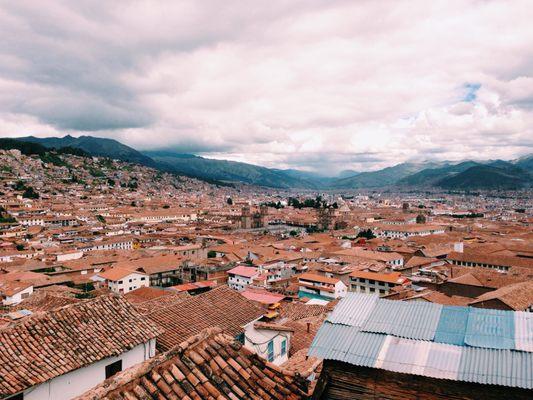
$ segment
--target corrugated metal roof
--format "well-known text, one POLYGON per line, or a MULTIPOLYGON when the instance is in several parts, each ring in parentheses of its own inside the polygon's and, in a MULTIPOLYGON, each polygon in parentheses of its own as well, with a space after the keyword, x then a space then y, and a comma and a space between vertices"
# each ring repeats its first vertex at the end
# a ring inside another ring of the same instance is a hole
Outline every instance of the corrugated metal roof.
POLYGON ((422 375, 442 379, 457 379, 459 366, 462 352, 462 348, 458 346, 449 345, 438 343, 430 343, 430 349, 424 370, 422 375))
POLYGON ((515 349, 514 334, 514 316, 512 312, 498 310, 494 310, 471 308, 469 312, 467 327, 465 335, 465 343, 471 346, 478 347, 482 347, 496 349, 515 349))
POLYGON ((533 313, 527 312, 514 312, 515 336, 515 348, 518 350, 533 352, 533 313))
POLYGON ((529 389, 533 389, 533 360, 532 353, 508 350, 486 349, 481 348, 463 347, 459 368, 458 379, 462 381, 518 387, 529 389))
POLYGON ((372 300, 373 296, 359 295, 348 297, 349 301, 341 301, 337 307, 343 307, 325 322, 318 332, 309 351, 309 355, 324 359, 343 361, 357 366, 370 367, 443 379, 449 379, 486 384, 494 384, 533 389, 533 314, 452 306, 438 307, 427 303, 397 302, 382 299, 372 300))
POLYGON ((338 324, 333 324, 326 321, 318 331, 311 346, 308 355, 315 357, 325 359, 341 361, 360 366, 373 367, 376 361, 385 339, 385 335, 361 332, 359 328, 338 324))
POLYGON ((391 334, 400 337, 424 340, 433 340, 439 321, 442 305, 425 302, 406 302, 380 299, 366 321, 362 326, 361 330, 370 332, 391 334))
POLYGON ((349 292, 338 304, 328 318, 328 321, 335 323, 359 327, 368 317, 371 313, 379 299, 378 295, 371 294, 355 293, 349 292))
POLYGON ((464 339, 468 321, 469 309, 465 307, 447 306, 443 306, 440 316, 439 323, 436 330, 434 341, 436 342, 460 345, 460 346, 464 345, 464 339))

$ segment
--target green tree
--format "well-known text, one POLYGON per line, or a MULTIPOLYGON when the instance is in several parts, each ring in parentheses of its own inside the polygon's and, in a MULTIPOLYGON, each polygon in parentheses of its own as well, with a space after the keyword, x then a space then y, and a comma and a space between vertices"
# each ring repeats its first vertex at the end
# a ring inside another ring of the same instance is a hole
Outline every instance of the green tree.
POLYGON ((358 233, 356 237, 357 238, 359 238, 372 239, 376 237, 373 233, 371 229, 366 229, 368 230, 363 230, 358 233))
POLYGON ((24 191, 22 195, 23 198, 33 199, 37 199, 39 198, 39 194, 37 192, 36 193, 32 187, 27 187, 24 191))

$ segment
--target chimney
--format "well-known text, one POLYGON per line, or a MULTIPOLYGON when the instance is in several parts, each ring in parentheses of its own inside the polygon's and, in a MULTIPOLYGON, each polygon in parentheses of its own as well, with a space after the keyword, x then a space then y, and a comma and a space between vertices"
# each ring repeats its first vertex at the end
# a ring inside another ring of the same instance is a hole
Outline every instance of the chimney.
POLYGON ((464 247, 464 246, 463 242, 456 242, 458 243, 454 243, 454 251, 456 252, 463 253, 464 247))
POLYGON ((306 329, 307 333, 310 333, 310 329, 311 323, 309 322, 307 322, 307 331, 306 329))

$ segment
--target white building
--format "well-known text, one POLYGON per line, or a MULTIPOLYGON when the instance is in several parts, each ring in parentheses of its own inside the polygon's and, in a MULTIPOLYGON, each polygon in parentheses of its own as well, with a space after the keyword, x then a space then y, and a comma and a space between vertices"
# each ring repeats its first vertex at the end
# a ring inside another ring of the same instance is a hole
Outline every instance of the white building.
POLYGON ((146 287, 150 286, 150 282, 149 275, 145 273, 122 268, 114 267, 95 276, 93 279, 98 282, 98 281, 102 282, 114 293, 124 294, 142 287, 146 287))
POLYGON ((33 285, 27 283, 17 282, 9 282, 1 283, 0 281, 0 297, 4 306, 12 306, 18 304, 23 300, 27 298, 33 294, 33 285))
POLYGON ((67 400, 75 398, 110 377, 123 370, 147 360, 155 355, 156 336, 162 332, 151 321, 140 316, 126 300, 117 296, 101 296, 93 300, 78 303, 39 315, 35 315, 23 323, 19 323, 5 328, 2 344, 4 350, 0 354, 0 374, 10 370, 9 380, 0 380, 0 399, 46 400, 67 400))
POLYGON ((396 286, 408 284, 409 282, 408 278, 402 276, 400 272, 383 273, 379 273, 368 271, 355 271, 350 274, 350 291, 361 293, 375 293, 383 296, 389 294, 391 289, 396 286))
POLYGON ((445 228, 441 226, 428 225, 422 224, 415 224, 417 225, 392 226, 387 228, 383 227, 381 229, 375 230, 378 232, 378 236, 382 237, 402 239, 417 236, 425 236, 437 234, 445 234, 445 228))
POLYGON ((280 365, 288 361, 289 351, 293 329, 288 327, 276 324, 253 321, 244 327, 244 346, 266 360, 276 365, 280 365))
POLYGON ((96 251, 99 250, 101 251, 104 250, 133 250, 133 239, 128 239, 120 238, 122 239, 117 239, 97 241, 89 245, 83 246, 79 248, 82 252, 96 251))
POLYGON ((244 290, 247 286, 251 285, 254 278, 259 277, 260 273, 256 267, 243 266, 241 265, 227 271, 228 275, 228 286, 233 289, 239 291, 244 290))
POLYGON ((332 278, 312 273, 305 273, 299 276, 299 292, 303 295, 307 293, 319 296, 333 300, 342 297, 346 297, 347 287, 340 279, 332 278))

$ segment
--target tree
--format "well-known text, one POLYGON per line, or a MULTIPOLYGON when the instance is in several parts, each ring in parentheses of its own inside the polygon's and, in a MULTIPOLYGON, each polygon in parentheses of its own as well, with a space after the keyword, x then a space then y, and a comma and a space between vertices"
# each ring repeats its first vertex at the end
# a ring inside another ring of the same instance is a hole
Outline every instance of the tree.
POLYGON ((210 258, 216 258, 217 253, 215 252, 217 251, 211 250, 207 253, 207 257, 210 258))
POLYGON ((416 218, 416 223, 419 224, 425 224, 426 222, 426 217, 422 214, 418 214, 416 218))
POLYGON ((16 250, 19 251, 23 251, 24 249, 24 245, 22 244, 17 244, 16 246, 16 250))
POLYGON ((39 194, 37 192, 36 193, 32 187, 27 187, 23 193, 22 196, 24 198, 33 199, 37 199, 39 198, 39 194))
POLYGON ((228 205, 231 205, 229 206, 233 205, 233 201, 231 197, 228 197, 226 201, 228 205))
POLYGON ((371 229, 366 229, 368 230, 363 230, 358 233, 356 237, 357 238, 364 238, 369 240, 374 238, 376 237, 373 233, 371 229))

